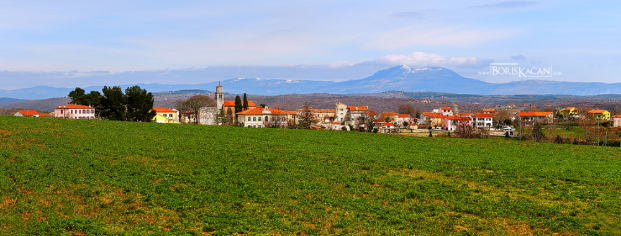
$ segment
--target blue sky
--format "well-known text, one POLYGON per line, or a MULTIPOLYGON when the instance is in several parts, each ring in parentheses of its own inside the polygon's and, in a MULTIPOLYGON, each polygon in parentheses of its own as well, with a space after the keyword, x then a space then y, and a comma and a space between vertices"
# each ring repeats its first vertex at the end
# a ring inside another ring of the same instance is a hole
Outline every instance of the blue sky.
POLYGON ((13 89, 41 85, 66 87, 128 83, 199 83, 238 77, 253 77, 334 80, 359 79, 370 75, 377 70, 400 64, 416 67, 441 66, 452 69, 466 77, 492 82, 504 82, 523 79, 509 76, 484 76, 477 72, 489 70, 490 62, 517 63, 521 66, 552 67, 563 74, 549 79, 567 81, 621 83, 621 3, 615 1, 326 1, 102 1, 1 1, 0 7, 0 89, 13 89), (114 74, 129 71, 157 72, 160 77, 142 73, 131 79, 115 79, 114 74), (171 70, 203 75, 168 78, 161 75, 171 70), (89 78, 93 74, 110 74, 109 80, 89 78))

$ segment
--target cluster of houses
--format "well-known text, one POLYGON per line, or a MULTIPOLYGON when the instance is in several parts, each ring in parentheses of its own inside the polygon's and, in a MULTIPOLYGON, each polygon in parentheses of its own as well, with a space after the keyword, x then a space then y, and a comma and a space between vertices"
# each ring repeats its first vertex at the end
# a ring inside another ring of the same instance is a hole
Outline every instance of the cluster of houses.
MULTIPOLYGON (((483 109, 483 112, 456 112, 450 107, 442 107, 420 114, 419 118, 413 117, 409 114, 400 114, 393 112, 384 112, 379 114, 369 110, 369 106, 349 106, 340 102, 336 103, 334 109, 322 109, 304 108, 294 111, 290 111, 264 106, 258 106, 252 101, 248 101, 247 107, 241 111, 235 112, 235 101, 225 101, 222 86, 217 85, 215 96, 216 105, 212 107, 204 107, 196 111, 180 112, 174 108, 154 107, 156 115, 152 120, 157 123, 193 123, 211 125, 217 125, 227 123, 234 123, 246 127, 260 128, 271 127, 290 127, 308 119, 314 129, 347 130, 353 129, 366 130, 371 125, 381 133, 398 133, 402 128, 414 130, 421 127, 439 130, 455 131, 461 126, 482 129, 492 129, 494 125, 493 120, 495 109, 483 109)), ((96 119, 94 107, 81 105, 68 104, 56 107, 52 113, 48 114, 39 113, 33 110, 20 110, 14 113, 15 116, 36 117, 52 117, 78 119, 96 119)), ((515 110, 508 110, 512 120, 518 120, 526 124, 539 123, 554 123, 554 112, 523 112, 515 110)), ((598 109, 587 111, 587 115, 599 120, 611 120, 614 127, 621 127, 621 115, 611 116, 609 111, 598 109)), ((579 109, 572 107, 565 107, 558 111, 566 119, 577 119, 581 117, 579 109)))

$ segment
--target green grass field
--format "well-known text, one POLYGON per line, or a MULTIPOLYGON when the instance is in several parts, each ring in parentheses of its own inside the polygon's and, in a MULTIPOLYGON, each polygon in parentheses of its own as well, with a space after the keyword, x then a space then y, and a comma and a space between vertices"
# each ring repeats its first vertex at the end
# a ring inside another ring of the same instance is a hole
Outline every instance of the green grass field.
POLYGON ((414 235, 621 235, 621 150, 617 147, 562 145, 493 139, 473 139, 413 137, 352 132, 264 129, 188 125, 9 117, 0 115, 0 235, 106 235, 110 234, 135 235, 228 235, 235 234, 264 235, 376 235, 381 234, 414 235))

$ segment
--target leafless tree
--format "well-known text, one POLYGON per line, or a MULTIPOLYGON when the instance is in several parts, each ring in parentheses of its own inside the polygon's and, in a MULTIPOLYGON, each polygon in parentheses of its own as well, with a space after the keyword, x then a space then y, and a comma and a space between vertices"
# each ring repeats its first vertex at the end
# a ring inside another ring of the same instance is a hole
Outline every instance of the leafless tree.
POLYGON ((401 114, 410 114, 408 115, 412 116, 416 115, 416 109, 410 104, 401 104, 400 106, 399 104, 398 113, 401 114))
POLYGON ((178 100, 175 102, 175 106, 180 112, 191 111, 195 113, 195 123, 197 123, 198 125, 199 119, 199 109, 203 107, 214 106, 216 105, 212 98, 208 96, 204 95, 196 95, 191 97, 186 100, 178 100))

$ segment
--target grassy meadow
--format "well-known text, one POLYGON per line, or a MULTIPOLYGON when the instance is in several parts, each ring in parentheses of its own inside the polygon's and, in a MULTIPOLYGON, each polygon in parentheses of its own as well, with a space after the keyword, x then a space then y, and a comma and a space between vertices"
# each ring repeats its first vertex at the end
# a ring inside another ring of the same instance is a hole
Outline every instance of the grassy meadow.
POLYGON ((271 129, 101 121, 29 118, 0 116, 0 235, 266 235, 552 235, 621 235, 621 149, 614 147, 564 145, 493 139, 432 138, 349 132, 271 129))

